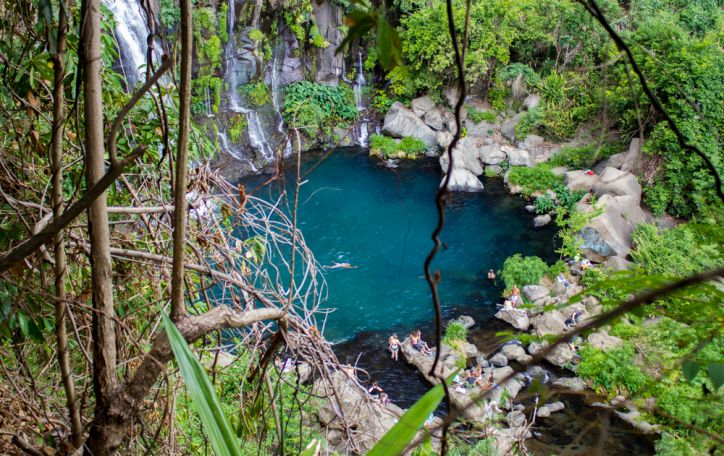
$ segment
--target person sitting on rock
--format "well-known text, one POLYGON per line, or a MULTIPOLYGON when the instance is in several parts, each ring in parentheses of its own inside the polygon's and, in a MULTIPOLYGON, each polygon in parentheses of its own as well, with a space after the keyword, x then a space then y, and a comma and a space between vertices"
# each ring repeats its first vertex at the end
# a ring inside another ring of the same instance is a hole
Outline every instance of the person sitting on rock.
POLYGON ((379 397, 380 399, 380 403, 383 405, 387 405, 391 402, 387 393, 381 393, 379 397))
POLYGON ((510 296, 508 298, 504 303, 504 309, 515 309, 519 305, 521 301, 520 294, 520 290, 514 285, 511 290, 510 296))
POLYGON ((472 368, 468 371, 466 378, 466 383, 468 388, 471 388, 478 383, 477 382, 481 380, 482 372, 482 368, 479 366, 472 368))
POLYGON ((566 329, 566 330, 570 329, 576 326, 579 322, 582 312, 579 308, 572 313, 572 315, 565 321, 566 329))
POLYGON ((384 390, 379 386, 377 382, 373 382, 371 387, 368 389, 368 393, 371 397, 376 398, 380 396, 380 394, 384 392, 384 390))
POLYGON ((400 344, 397 334, 394 334, 388 338, 388 349, 391 354, 391 358, 397 362, 398 359, 400 344))
POLYGON ((426 342, 421 339, 421 332, 419 329, 415 331, 410 335, 410 342, 413 348, 424 355, 427 355, 431 354, 431 350, 426 342))
POLYGON ((494 375, 492 371, 491 371, 487 381, 483 381, 482 376, 476 381, 476 386, 478 386, 484 391, 486 391, 492 388, 495 382, 494 379, 494 375))

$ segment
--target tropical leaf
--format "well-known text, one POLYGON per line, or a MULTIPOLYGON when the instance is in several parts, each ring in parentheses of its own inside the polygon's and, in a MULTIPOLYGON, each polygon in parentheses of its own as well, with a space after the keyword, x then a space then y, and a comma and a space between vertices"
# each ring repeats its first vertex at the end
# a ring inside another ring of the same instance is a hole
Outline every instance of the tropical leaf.
POLYGON ((720 363, 712 363, 708 365, 708 372, 710 379, 711 379, 715 389, 715 391, 718 390, 721 385, 724 384, 724 364, 720 363))
POLYGON ((682 370, 683 374, 687 381, 691 382, 696 376, 700 368, 700 365, 690 360, 686 360, 682 365, 682 370))
MULTIPOLYGON (((366 456, 379 456, 396 455, 401 454, 423 425, 428 417, 432 414, 444 397, 444 390, 442 384, 438 384, 421 397, 377 443, 366 456)), ((457 370, 446 381, 449 385, 457 372, 457 370)))
POLYGON ((193 355, 186 341, 170 319, 164 314, 164 324, 170 344, 188 391, 199 414, 204 429, 217 456, 241 456, 238 444, 231 427, 222 410, 221 404, 203 367, 193 355))

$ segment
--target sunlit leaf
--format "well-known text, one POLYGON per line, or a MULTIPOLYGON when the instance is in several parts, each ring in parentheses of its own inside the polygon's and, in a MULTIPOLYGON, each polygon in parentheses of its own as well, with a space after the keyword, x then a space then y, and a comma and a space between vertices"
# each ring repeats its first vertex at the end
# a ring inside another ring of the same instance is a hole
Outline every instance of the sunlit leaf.
POLYGON ((220 402, 203 367, 193 355, 187 343, 171 320, 164 314, 164 324, 169 341, 188 391, 199 414, 204 429, 217 456, 228 456, 241 455, 236 438, 222 410, 220 402))

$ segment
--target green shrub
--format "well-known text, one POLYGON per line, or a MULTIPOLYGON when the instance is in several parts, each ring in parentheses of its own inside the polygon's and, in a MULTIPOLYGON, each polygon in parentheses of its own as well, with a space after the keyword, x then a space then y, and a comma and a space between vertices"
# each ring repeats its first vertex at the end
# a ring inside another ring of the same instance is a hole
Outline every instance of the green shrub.
POLYGON ((256 82, 253 82, 243 85, 240 90, 246 101, 254 107, 260 107, 266 104, 270 101, 270 94, 269 89, 263 81, 256 82))
POLYGON ((468 107, 468 119, 477 124, 484 121, 490 123, 495 122, 496 118, 496 114, 490 111, 478 110, 473 107, 468 107))
POLYGON ((560 260, 555 263, 549 267, 548 273, 549 277, 554 278, 558 276, 559 274, 568 272, 568 266, 565 261, 560 260))
POLYGON ((259 30, 255 28, 251 28, 253 29, 249 30, 248 35, 249 39, 250 39, 257 42, 257 43, 261 42, 264 38, 264 34, 259 30))
POLYGON ((571 169, 586 169, 590 168, 599 161, 609 157, 616 151, 616 145, 605 145, 599 148, 593 145, 575 146, 565 146, 548 161, 553 166, 565 166, 571 169))
POLYGON ((554 200, 548 194, 542 195, 537 197, 534 203, 535 210, 536 214, 546 214, 550 212, 555 209, 556 205, 554 200))
POLYGON ((521 186, 524 195, 529 196, 535 192, 543 192, 548 189, 553 188, 556 183, 562 182, 562 178, 551 172, 551 167, 546 164, 539 164, 533 168, 525 167, 512 167, 508 173, 509 183, 513 185, 521 186))
POLYGON ((619 394, 635 394, 643 388, 649 381, 648 377, 634 364, 635 350, 631 344, 625 343, 623 345, 606 352, 588 345, 583 347, 580 352, 581 359, 578 365, 577 375, 591 381, 599 392, 606 392, 611 396, 619 394))
POLYGON ((535 86, 540 82, 540 76, 529 65, 517 62, 506 66, 499 72, 499 76, 502 80, 510 82, 522 76, 522 80, 530 87, 535 86))
POLYGON ((245 131, 248 126, 248 122, 246 116, 242 114, 235 114, 229 121, 228 130, 229 138, 232 143, 238 143, 241 138, 242 133, 245 131))
POLYGON ((467 341, 468 332, 467 328, 459 322, 453 321, 448 324, 446 328, 443 341, 449 345, 450 345, 450 342, 457 341, 467 341))
POLYGON ((416 155, 422 153, 424 153, 427 148, 426 144, 421 140, 417 138, 413 137, 403 137, 398 144, 399 150, 404 152, 408 155, 416 155))
POLYGON ((522 287, 526 285, 538 284, 543 277, 548 271, 548 267, 542 259, 536 256, 523 257, 519 253, 505 259, 501 275, 506 287, 506 290, 510 290, 513 286, 522 287))
POLYGON ((523 140, 536 128, 542 124, 545 117, 545 111, 539 106, 536 107, 525 112, 515 127, 515 136, 517 140, 523 140))
POLYGON ((556 195, 558 201, 558 205, 566 209, 567 213, 574 213, 576 205, 583 197, 587 192, 584 190, 576 190, 571 192, 566 185, 561 182, 557 182, 552 187, 556 195))
POLYGON ((356 119, 358 115, 352 92, 347 86, 341 85, 336 86, 326 85, 304 81, 299 81, 285 87, 285 102, 283 112, 284 118, 288 125, 303 129, 306 134, 313 135, 320 130, 326 133, 333 127, 337 126, 344 127, 356 119))
POLYGON ((397 141, 390 137, 382 135, 376 134, 372 134, 369 139, 369 143, 372 154, 380 154, 386 158, 397 153, 398 147, 397 141))

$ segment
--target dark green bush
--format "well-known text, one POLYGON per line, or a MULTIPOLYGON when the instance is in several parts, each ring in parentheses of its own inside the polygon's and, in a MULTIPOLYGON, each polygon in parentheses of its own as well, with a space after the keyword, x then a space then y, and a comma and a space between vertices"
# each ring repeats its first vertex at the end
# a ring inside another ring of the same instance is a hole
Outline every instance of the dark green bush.
POLYGON ((326 85, 304 81, 299 81, 285 87, 285 101, 283 112, 285 120, 290 126, 304 129, 305 133, 312 135, 319 131, 328 132, 331 128, 336 126, 343 127, 354 121, 358 115, 352 92, 347 86, 341 85, 336 86, 326 85))
POLYGON ((509 171, 509 183, 513 185, 517 185, 522 187, 524 195, 529 196, 535 192, 543 192, 548 189, 553 188, 556 183, 562 182, 562 178, 552 173, 550 165, 544 164, 539 164, 533 168, 525 167, 512 167, 509 171))
POLYGON ((490 111, 478 110, 472 107, 468 107, 468 119, 477 124, 484 121, 490 123, 495 122, 496 118, 496 114, 490 111))
POLYGON ((523 257, 519 253, 505 259, 501 275, 507 290, 511 289, 514 286, 521 287, 532 284, 538 284, 543 277, 548 271, 548 266, 542 259, 536 256, 523 257))
POLYGON ((542 195, 537 197, 534 203, 535 209, 536 214, 546 214, 550 212, 555 209, 556 205, 554 200, 550 196, 546 194, 547 195, 542 195))
POLYGON ((616 145, 605 145, 599 148, 594 145, 585 145, 576 147, 568 146, 564 147, 549 160, 549 163, 554 166, 565 166, 571 169, 587 169, 592 167, 599 161, 609 157, 616 151, 616 145))

